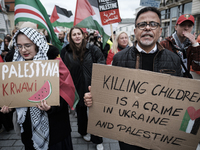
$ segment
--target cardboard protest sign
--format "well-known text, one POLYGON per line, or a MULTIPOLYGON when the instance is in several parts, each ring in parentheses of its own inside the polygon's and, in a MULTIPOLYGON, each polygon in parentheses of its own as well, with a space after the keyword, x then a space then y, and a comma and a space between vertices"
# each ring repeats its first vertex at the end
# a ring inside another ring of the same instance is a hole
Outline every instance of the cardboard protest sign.
POLYGON ((0 107, 4 106, 4 105, 8 106, 12 108, 21 107, 25 107, 36 106, 36 103, 40 102, 41 100, 46 99, 48 104, 51 105, 59 105, 59 61, 57 60, 50 60, 46 61, 28 61, 12 62, 0 63, 0 68, 1 72, 0 77, 0 107))
POLYGON ((100 13, 102 24, 103 25, 113 24, 114 23, 121 22, 120 14, 119 13, 118 4, 117 0, 98 0, 99 11, 100 13))
POLYGON ((135 145, 149 149, 166 150, 172 149, 193 150, 197 147, 200 137, 200 80, 189 79, 158 73, 136 69, 131 69, 119 67, 94 64, 93 67, 91 92, 93 97, 93 105, 89 110, 88 133, 121 141, 133 145, 135 145))

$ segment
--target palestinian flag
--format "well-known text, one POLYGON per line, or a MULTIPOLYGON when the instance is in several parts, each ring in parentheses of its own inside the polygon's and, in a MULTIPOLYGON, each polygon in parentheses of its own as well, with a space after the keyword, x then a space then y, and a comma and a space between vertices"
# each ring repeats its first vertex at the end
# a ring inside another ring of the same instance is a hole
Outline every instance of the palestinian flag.
POLYGON ((190 106, 191 107, 188 107, 183 118, 180 129, 178 129, 187 133, 190 133, 196 135, 199 129, 200 125, 200 109, 196 111, 194 107, 190 106))
POLYGON ((103 37, 103 47, 105 46, 111 34, 111 32, 110 25, 102 25, 101 20, 100 14, 98 6, 98 1, 96 0, 77 0, 75 15, 74 21, 74 25, 75 25, 81 28, 87 28, 92 29, 100 31, 99 32, 103 37))
POLYGON ((74 18, 72 12, 70 11, 65 10, 67 9, 61 8, 60 7, 55 5, 55 6, 50 19, 51 22, 53 27, 59 26, 71 28, 73 25, 74 18))
POLYGON ((39 0, 15 0, 15 25, 19 22, 25 22, 27 21, 32 22, 38 25, 38 28, 42 28, 46 29, 52 41, 52 44, 58 48, 60 51, 62 48, 62 44, 59 40, 54 32, 53 28, 46 11, 45 9, 39 0))
POLYGON ((58 60, 59 60, 59 72, 60 78, 59 76, 60 82, 60 95, 68 104, 72 110, 74 110, 76 106, 79 101, 79 96, 76 90, 70 73, 66 66, 63 62, 61 58, 59 57, 55 58, 58 60))
POLYGON ((55 33, 59 33, 61 30, 57 27, 53 27, 55 33))

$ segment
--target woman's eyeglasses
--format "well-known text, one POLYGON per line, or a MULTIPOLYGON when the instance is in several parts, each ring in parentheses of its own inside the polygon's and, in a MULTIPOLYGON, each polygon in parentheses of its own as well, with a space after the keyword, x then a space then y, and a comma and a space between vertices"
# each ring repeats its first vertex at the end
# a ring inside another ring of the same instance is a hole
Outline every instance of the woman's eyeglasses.
POLYGON ((18 50, 19 51, 20 51, 24 48, 26 50, 30 50, 32 45, 35 45, 33 44, 29 43, 31 44, 25 44, 23 45, 17 44, 16 47, 18 50))

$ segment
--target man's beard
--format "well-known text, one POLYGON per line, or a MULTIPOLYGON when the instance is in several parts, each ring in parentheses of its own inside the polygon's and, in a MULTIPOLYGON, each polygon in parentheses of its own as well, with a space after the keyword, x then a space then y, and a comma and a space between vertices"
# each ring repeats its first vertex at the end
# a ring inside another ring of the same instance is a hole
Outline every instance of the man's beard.
POLYGON ((152 41, 148 40, 140 40, 141 45, 146 46, 144 47, 153 45, 153 42, 155 41, 151 40, 152 41))

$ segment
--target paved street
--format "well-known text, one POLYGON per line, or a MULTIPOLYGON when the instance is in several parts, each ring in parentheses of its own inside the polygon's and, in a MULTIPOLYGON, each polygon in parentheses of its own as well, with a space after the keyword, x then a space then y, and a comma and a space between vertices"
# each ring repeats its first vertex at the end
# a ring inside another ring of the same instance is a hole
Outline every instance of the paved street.
MULTIPOLYGON (((0 150, 24 150, 24 148, 19 136, 16 135, 14 131, 15 130, 13 130, 9 132, 3 131, 5 132, 0 133, 0 150)), ((71 113, 70 115, 70 119, 72 130, 72 138, 73 146, 74 150, 94 150, 96 149, 95 144, 94 144, 91 142, 85 142, 79 134, 78 135, 77 128, 77 120, 71 113)), ((103 138, 103 140, 104 150, 119 150, 118 142, 116 140, 106 139, 108 138, 103 138)))

